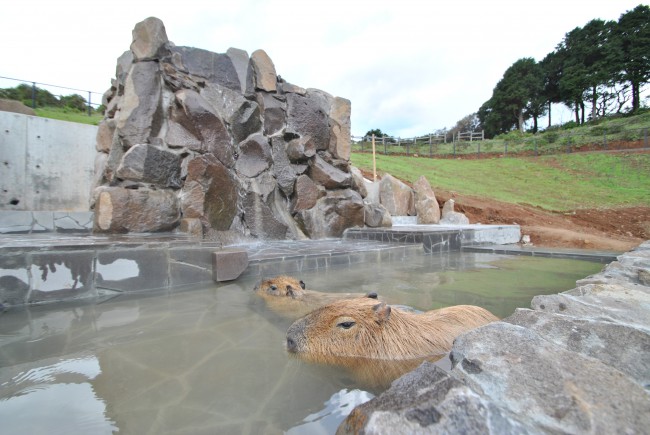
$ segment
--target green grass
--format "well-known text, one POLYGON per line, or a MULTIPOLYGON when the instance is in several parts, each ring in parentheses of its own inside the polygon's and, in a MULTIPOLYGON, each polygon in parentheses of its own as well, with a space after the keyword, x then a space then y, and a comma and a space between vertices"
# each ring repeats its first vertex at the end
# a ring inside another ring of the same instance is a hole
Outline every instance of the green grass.
MULTIPOLYGON (((377 155, 377 172, 387 173, 409 182, 415 182, 422 174, 427 178, 434 190, 439 189, 456 192, 460 194, 491 198, 509 203, 533 205, 547 210, 566 211, 582 208, 611 208, 637 205, 650 207, 650 154, 618 153, 613 154, 597 153, 575 153, 523 158, 499 158, 475 160, 434 159, 415 157, 377 155)), ((351 159, 353 165, 372 172, 372 154, 353 153, 351 159)))
POLYGON ((98 125, 103 118, 103 114, 94 111, 90 117, 87 112, 82 112, 67 108, 62 108, 46 107, 44 108, 36 108, 35 111, 37 116, 54 119, 72 122, 94 125, 98 125))

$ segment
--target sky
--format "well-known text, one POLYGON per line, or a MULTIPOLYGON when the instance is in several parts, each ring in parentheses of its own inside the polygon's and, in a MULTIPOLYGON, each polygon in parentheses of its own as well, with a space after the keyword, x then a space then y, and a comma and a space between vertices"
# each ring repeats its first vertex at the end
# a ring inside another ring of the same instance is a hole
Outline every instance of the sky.
MULTIPOLYGON (((450 128, 463 117, 474 112, 491 97, 493 89, 507 68, 520 58, 531 57, 539 61, 559 44, 566 33, 594 19, 616 20, 625 12, 645 2, 638 0, 360 0, 233 0, 226 1, 169 0, 23 0, 3 3, 0 15, 0 39, 2 43, 3 61, 0 65, 0 76, 100 93, 107 90, 115 73, 116 59, 130 47, 134 25, 152 15, 163 21, 169 40, 179 46, 190 46, 224 54, 229 47, 244 49, 249 53, 262 48, 271 58, 279 75, 289 82, 305 88, 316 88, 351 101, 352 134, 359 137, 375 127, 395 137, 410 137, 424 135, 445 127, 450 128)), ((571 112, 553 109, 553 124, 570 121, 571 112)), ((62 95, 78 93, 85 97, 88 93, 36 85, 62 95)), ((22 82, 0 79, 0 88, 14 87, 22 82)), ((91 94, 93 101, 101 95, 91 94)))

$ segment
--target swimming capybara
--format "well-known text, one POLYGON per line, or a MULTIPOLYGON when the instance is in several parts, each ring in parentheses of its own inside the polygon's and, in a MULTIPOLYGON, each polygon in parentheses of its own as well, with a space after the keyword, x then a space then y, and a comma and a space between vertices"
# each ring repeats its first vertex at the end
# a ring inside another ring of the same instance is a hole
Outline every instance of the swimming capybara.
POLYGON ((340 300, 320 308, 295 321, 288 329, 286 339, 286 347, 289 352, 299 355, 308 355, 312 361, 319 355, 326 357, 333 356, 384 359, 409 359, 441 354, 449 352, 456 337, 464 332, 497 320, 495 316, 481 307, 466 305, 453 306, 417 314, 390 306, 371 297, 362 297, 354 299, 340 300))
MULTIPOLYGON (((337 293, 323 292, 306 289, 303 281, 290 276, 280 275, 275 277, 262 280, 255 286, 254 291, 266 301, 268 307, 273 311, 284 316, 292 319, 296 319, 314 310, 337 300, 363 297, 368 295, 361 293, 337 293)), ((369 293, 376 298, 376 293, 369 293)))

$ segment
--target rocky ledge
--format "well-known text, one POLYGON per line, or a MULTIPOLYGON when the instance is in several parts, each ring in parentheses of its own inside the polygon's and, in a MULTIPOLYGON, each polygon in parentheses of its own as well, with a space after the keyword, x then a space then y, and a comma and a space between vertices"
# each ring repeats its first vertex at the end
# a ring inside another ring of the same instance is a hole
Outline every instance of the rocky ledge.
POLYGON ((355 409, 337 430, 338 434, 357 433, 373 434, 386 433, 523 433, 646 433, 650 425, 650 240, 620 256, 598 273, 577 282, 574 289, 559 294, 534 297, 530 309, 519 309, 510 317, 462 335, 455 341, 451 354, 452 370, 448 373, 427 362, 394 382, 389 390, 355 409))

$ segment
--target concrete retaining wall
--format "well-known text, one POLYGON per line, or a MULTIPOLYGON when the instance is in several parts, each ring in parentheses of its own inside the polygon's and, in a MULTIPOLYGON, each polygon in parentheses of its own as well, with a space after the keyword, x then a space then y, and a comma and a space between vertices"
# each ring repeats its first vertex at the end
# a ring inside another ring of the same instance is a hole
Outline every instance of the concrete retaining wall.
POLYGON ((89 210, 90 189, 93 180, 97 126, 55 120, 8 112, 0 112, 0 211, 35 211, 80 212, 89 210))

